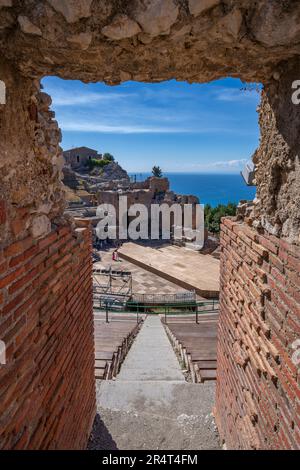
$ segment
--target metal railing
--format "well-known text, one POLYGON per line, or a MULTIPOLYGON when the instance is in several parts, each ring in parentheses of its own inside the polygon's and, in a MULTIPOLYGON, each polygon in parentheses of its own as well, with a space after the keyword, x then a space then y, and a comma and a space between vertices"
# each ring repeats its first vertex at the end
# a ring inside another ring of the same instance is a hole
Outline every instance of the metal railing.
POLYGON ((136 321, 139 324, 142 319, 141 314, 143 313, 138 309, 135 311, 133 311, 125 308, 127 307, 123 305, 117 305, 117 303, 114 299, 114 301, 104 301, 100 302, 99 307, 94 304, 93 309, 95 311, 105 312, 105 322, 108 323, 110 319, 113 320, 113 315, 117 313, 121 315, 123 314, 127 314, 135 315, 136 321))
POLYGON ((180 302, 178 303, 191 302, 196 302, 196 291, 187 291, 189 292, 184 291, 184 292, 173 293, 167 294, 133 294, 131 300, 131 301, 135 303, 150 304, 156 304, 175 303, 180 302))
POLYGON ((213 299, 210 301, 201 301, 195 302, 192 309, 187 309, 183 311, 178 311, 178 309, 174 310, 170 309, 170 306, 166 305, 165 307, 164 318, 166 324, 168 316, 175 316, 194 315, 196 324, 200 323, 199 322, 199 315, 207 314, 212 313, 217 313, 219 310, 219 299, 213 299))
POLYGON ((199 315, 211 313, 216 313, 219 309, 219 299, 214 299, 206 301, 200 301, 179 303, 149 304, 142 304, 130 301, 123 305, 117 304, 117 301, 109 301, 101 302, 98 307, 94 305, 94 309, 106 312, 106 321, 109 322, 109 313, 130 314, 136 314, 136 321, 140 322, 140 316, 147 313, 163 315, 166 324, 168 320, 168 316, 177 316, 191 315, 195 317, 195 322, 199 324, 199 315))

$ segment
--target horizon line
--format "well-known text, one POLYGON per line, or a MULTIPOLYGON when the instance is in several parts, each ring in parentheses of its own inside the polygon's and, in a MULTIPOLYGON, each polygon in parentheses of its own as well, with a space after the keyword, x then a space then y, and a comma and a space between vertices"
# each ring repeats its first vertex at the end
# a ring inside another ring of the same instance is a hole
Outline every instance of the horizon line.
MULTIPOLYGON (((241 170, 234 172, 227 172, 199 171, 182 171, 166 170, 162 170, 163 175, 164 174, 180 174, 201 175, 203 174, 208 175, 236 175, 241 176, 241 170)), ((152 174, 151 170, 148 171, 144 170, 137 170, 135 171, 127 170, 128 175, 129 174, 152 174)))

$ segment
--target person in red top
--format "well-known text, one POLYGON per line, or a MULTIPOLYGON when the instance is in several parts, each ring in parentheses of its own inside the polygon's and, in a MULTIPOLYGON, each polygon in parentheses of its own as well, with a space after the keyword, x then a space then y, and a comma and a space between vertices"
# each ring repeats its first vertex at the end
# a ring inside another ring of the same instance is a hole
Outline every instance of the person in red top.
POLYGON ((118 251, 116 248, 113 252, 112 256, 112 260, 115 261, 119 261, 119 258, 118 251))

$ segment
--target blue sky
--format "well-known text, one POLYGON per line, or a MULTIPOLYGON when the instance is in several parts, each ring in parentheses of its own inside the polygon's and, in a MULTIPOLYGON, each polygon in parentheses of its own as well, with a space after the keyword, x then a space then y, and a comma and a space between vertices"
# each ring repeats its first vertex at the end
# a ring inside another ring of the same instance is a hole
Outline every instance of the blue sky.
POLYGON ((43 81, 44 91, 50 94, 53 100, 52 108, 56 113, 56 117, 63 133, 62 148, 66 149, 83 145, 96 149, 100 152, 111 152, 118 162, 129 172, 149 172, 154 164, 161 166, 164 172, 237 173, 251 156, 258 144, 259 137, 258 118, 256 109, 260 99, 259 93, 254 90, 243 90, 244 85, 238 80, 228 78, 207 84, 190 84, 173 81, 151 84, 129 82, 113 87, 107 86, 102 83, 92 84, 84 84, 78 81, 68 81, 53 77, 46 77, 43 81))

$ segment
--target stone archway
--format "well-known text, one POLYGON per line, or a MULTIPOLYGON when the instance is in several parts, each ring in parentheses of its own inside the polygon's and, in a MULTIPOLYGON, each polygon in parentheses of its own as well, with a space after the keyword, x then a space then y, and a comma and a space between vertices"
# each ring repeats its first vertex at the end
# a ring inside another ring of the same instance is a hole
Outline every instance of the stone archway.
POLYGON ((260 111, 261 142, 255 156, 258 196, 251 216, 245 221, 224 221, 222 273, 222 306, 220 330, 223 340, 219 345, 220 360, 216 416, 220 431, 229 446, 235 448, 251 446, 270 448, 281 443, 292 448, 299 446, 299 435, 280 422, 283 408, 285 421, 295 423, 296 416, 297 371, 290 360, 290 345, 299 332, 299 231, 300 219, 299 108, 291 102, 292 83, 298 79, 300 43, 299 19, 300 5, 293 1, 209 0, 136 0, 132 2, 85 0, 57 0, 31 1, 22 6, 16 0, 0 0, 0 79, 6 86, 6 104, 0 104, 0 238, 0 279, 1 333, 7 345, 8 364, 0 373, 1 393, 6 396, 3 403, 5 439, 1 436, 0 447, 45 448, 84 447, 90 428, 94 409, 90 266, 88 229, 75 226, 63 216, 64 196, 60 178, 62 164, 59 128, 49 107, 51 99, 40 90, 40 80, 45 74, 88 81, 103 81, 112 85, 128 80, 152 82, 174 78, 191 82, 204 82, 227 76, 239 77, 246 81, 259 81, 265 85, 260 111), (288 404, 267 419, 255 388, 247 379, 247 373, 267 400, 267 389, 272 388, 272 403, 281 404, 280 392, 287 394, 288 404), (26 389, 20 407, 15 400, 26 389), (77 351, 84 345, 86 354, 80 356, 77 351), (237 375, 236 388, 231 385, 232 377, 237 375), (86 407, 77 413, 84 397, 86 407), (73 341, 62 340, 72 333, 73 341), (82 432, 78 433, 79 418, 82 432), (17 373, 18 381, 12 379, 17 373))

